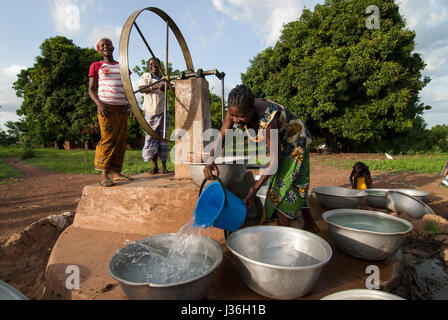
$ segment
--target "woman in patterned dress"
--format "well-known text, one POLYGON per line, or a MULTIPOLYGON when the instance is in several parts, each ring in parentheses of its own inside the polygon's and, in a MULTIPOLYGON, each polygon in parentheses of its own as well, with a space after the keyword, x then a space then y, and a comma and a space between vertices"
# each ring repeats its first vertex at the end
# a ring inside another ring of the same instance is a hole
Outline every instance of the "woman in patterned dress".
MULTIPOLYGON (((232 129, 235 125, 246 130, 248 137, 256 142, 266 139, 270 154, 270 164, 262 173, 261 177, 250 190, 244 201, 247 205, 253 202, 259 189, 270 179, 263 215, 262 223, 277 219, 278 225, 283 226, 290 226, 292 221, 296 219, 300 210, 303 214, 304 220, 304 229, 313 232, 318 232, 319 228, 315 223, 306 204, 309 190, 310 176, 309 147, 312 141, 310 133, 301 120, 285 107, 271 101, 262 99, 255 99, 250 89, 243 85, 239 85, 230 92, 228 102, 229 106, 227 114, 221 130, 221 141, 224 142, 226 130, 232 129), (278 139, 273 145, 277 150, 271 150, 271 135, 273 140, 278 139), (255 132, 260 133, 255 137, 255 132)), ((208 179, 213 180, 213 170, 219 175, 219 171, 214 161, 214 150, 212 150, 203 174, 208 179)))

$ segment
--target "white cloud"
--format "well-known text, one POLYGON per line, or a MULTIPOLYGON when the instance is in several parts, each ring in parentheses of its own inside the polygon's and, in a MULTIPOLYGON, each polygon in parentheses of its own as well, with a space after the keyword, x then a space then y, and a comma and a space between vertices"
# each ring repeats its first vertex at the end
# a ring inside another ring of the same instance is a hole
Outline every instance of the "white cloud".
POLYGON ((94 27, 89 33, 87 40, 91 43, 93 47, 95 47, 98 40, 103 37, 107 37, 111 39, 116 49, 117 50, 118 50, 119 42, 121 36, 122 26, 116 26, 109 24, 108 25, 98 26, 94 27))
POLYGON ((50 15, 53 20, 55 30, 58 34, 68 36, 73 36, 77 34, 81 31, 81 15, 82 9, 86 10, 85 4, 81 8, 79 0, 51 0, 50 5, 50 15))
POLYGON ((0 128, 6 131, 8 129, 3 125, 8 121, 14 121, 12 122, 18 121, 20 117, 14 112, 4 112, 0 110, 0 128))
POLYGON ((22 66, 14 64, 8 67, 3 69, 4 74, 9 77, 16 78, 19 73, 24 69, 26 69, 26 66, 22 66))
POLYGON ((300 17, 302 10, 305 5, 312 8, 318 3, 323 1, 311 0, 267 0, 263 1, 255 0, 211 0, 217 10, 240 22, 249 24, 254 29, 256 33, 263 37, 265 44, 271 46, 279 39, 284 24, 296 20, 300 17))
POLYGON ((25 66, 21 66, 14 64, 8 67, 0 69, 0 106, 2 106, 1 112, 4 112, 6 107, 10 111, 17 109, 21 102, 21 100, 16 96, 15 92, 12 88, 13 84, 17 79, 17 75, 21 70, 26 68, 25 66))

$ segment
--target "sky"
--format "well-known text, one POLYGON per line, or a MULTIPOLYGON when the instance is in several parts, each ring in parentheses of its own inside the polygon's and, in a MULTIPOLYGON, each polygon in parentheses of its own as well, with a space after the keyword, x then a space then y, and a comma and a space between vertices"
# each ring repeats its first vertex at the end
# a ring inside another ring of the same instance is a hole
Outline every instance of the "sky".
MULTIPOLYGON (((175 22, 181 31, 189 48, 195 69, 211 70, 216 69, 225 73, 225 97, 232 88, 241 83, 241 73, 245 73, 250 64, 250 60, 267 47, 274 46, 280 35, 283 24, 299 19, 304 7, 311 9, 317 4, 322 4, 324 0, 132 0, 125 1, 115 0, 20 0, 8 1, 2 0, 0 16, 0 41, 3 45, 0 53, 0 126, 5 130, 4 123, 9 120, 18 121, 16 111, 22 103, 11 87, 21 69, 32 67, 40 51, 39 47, 44 40, 57 35, 63 35, 73 40, 77 46, 93 48, 100 37, 109 36, 115 44, 115 57, 118 61, 119 39, 125 22, 133 12, 148 7, 156 7, 166 12, 175 22)), ((439 124, 448 124, 448 0, 396 0, 400 5, 400 12, 406 19, 408 28, 416 31, 416 52, 420 53, 427 65, 422 75, 430 77, 433 81, 421 91, 421 101, 433 107, 422 116, 430 128, 439 124)), ((161 18, 152 13, 145 11, 136 20, 155 54, 165 61, 166 26, 161 18)), ((129 45, 129 66, 140 65, 141 59, 149 59, 149 52, 134 28, 129 45)), ((171 32, 169 38, 169 61, 173 63, 174 69, 185 70, 186 66, 178 44, 171 32)), ((213 92, 221 96, 221 82, 215 77, 207 77, 213 92)), ((135 73, 132 78, 133 83, 139 81, 135 73)))

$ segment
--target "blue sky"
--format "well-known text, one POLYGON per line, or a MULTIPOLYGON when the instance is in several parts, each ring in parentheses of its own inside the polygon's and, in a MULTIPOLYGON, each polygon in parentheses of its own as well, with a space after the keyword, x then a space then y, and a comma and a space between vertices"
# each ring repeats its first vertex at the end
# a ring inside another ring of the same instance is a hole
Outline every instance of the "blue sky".
MULTIPOLYGON (((118 60, 118 43, 123 25, 128 17, 136 10, 151 6, 160 8, 172 17, 182 32, 189 47, 195 68, 201 68, 205 70, 217 69, 226 73, 226 96, 233 87, 241 82, 240 74, 245 72, 253 57, 268 46, 273 46, 278 39, 283 24, 298 19, 304 6, 311 8, 324 0, 154 0, 150 1, 136 0, 121 1, 117 0, 16 0, 2 2, 2 9, 0 13, 0 41, 3 45, 0 55, 0 127, 8 120, 18 120, 15 113, 21 102, 11 87, 19 70, 33 66, 35 57, 40 54, 39 46, 45 39, 58 35, 63 35, 74 40, 75 44, 82 47, 94 47, 98 38, 106 35, 111 37, 116 45, 115 56, 118 60), (79 25, 76 17, 77 9, 79 13, 79 25)), ((432 110, 426 112, 423 116, 429 127, 439 124, 448 124, 448 0, 399 0, 401 13, 405 16, 409 28, 416 31, 417 52, 421 53, 427 65, 423 75, 431 77, 432 81, 421 93, 422 102, 432 106, 432 110)), ((156 55, 164 56, 165 38, 165 27, 162 20, 153 14, 144 13, 137 20, 156 55)), ((142 58, 147 58, 149 54, 140 38, 133 33, 130 43, 130 66, 138 65, 142 58)), ((184 70, 185 66, 178 46, 171 34, 170 47, 170 60, 177 69, 184 70)), ((220 83, 215 77, 207 77, 214 92, 220 95, 220 83)))

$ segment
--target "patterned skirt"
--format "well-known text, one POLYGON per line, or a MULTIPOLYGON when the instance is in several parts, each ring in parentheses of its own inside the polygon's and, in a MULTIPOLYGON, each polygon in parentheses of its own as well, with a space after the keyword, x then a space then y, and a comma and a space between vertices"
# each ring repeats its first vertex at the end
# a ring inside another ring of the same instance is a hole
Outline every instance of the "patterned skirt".
POLYGON ((121 173, 127 144, 127 128, 128 114, 126 106, 106 105, 110 112, 109 116, 105 117, 98 115, 98 117, 101 133, 101 139, 96 148, 95 159, 95 169, 99 171, 111 171, 121 173))
POLYGON ((300 209, 307 205, 307 201, 310 183, 310 169, 309 150, 296 156, 289 156, 283 160, 279 169, 275 175, 271 178, 264 209, 263 216, 261 224, 276 219, 273 215, 276 210, 290 219, 296 219, 300 209))

